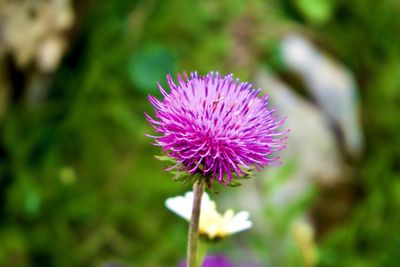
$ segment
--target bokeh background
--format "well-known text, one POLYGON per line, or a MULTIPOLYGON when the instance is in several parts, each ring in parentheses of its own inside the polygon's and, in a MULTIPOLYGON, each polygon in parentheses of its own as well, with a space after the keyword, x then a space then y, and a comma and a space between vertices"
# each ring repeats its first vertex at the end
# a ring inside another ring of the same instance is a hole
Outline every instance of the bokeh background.
POLYGON ((271 105, 288 118, 286 127, 290 128, 288 149, 282 155, 282 166, 267 168, 255 178, 236 188, 217 188, 220 194, 212 196, 222 211, 228 208, 249 210, 254 224, 252 229, 214 244, 210 253, 226 255, 234 262, 247 262, 251 266, 400 267, 400 50, 400 2, 395 0, 368 1, 362 0, 210 0, 132 1, 54 0, 16 1, 0 0, 0 266, 26 267, 101 266, 141 267, 176 266, 185 256, 187 224, 164 207, 165 199, 185 192, 191 189, 174 182, 155 158, 160 152, 144 134, 152 131, 142 114, 154 112, 146 98, 149 93, 160 97, 155 81, 165 84, 165 74, 196 70, 202 74, 215 70, 251 81, 270 95, 271 105))

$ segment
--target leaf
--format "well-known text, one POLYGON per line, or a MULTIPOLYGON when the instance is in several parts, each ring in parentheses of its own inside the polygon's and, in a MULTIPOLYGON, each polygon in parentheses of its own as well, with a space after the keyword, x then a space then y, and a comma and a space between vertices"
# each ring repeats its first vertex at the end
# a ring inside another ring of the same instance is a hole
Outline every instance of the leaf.
POLYGON ((313 23, 318 24, 322 24, 330 20, 331 16, 332 17, 334 6, 331 0, 296 0, 296 5, 298 9, 303 15, 306 19, 313 23))

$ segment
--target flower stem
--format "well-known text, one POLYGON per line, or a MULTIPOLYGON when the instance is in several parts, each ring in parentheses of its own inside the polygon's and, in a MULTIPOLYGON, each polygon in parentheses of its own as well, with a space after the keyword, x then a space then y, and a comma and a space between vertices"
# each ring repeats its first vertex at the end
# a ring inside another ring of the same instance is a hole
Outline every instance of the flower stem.
POLYGON ((204 190, 204 186, 203 182, 196 182, 193 186, 193 199, 192 212, 191 219, 189 227, 188 239, 187 256, 187 267, 198 267, 197 262, 199 231, 199 223, 201 203, 202 195, 204 190))

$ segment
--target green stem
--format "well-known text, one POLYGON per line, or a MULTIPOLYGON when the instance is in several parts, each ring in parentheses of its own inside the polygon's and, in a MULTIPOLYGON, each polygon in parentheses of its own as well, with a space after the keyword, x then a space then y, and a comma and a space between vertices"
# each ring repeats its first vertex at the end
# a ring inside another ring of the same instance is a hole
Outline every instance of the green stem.
POLYGON ((188 239, 187 256, 187 267, 198 267, 197 263, 199 234, 199 223, 201 204, 202 195, 204 190, 204 184, 201 182, 196 182, 193 186, 193 199, 192 212, 191 219, 189 227, 188 239))

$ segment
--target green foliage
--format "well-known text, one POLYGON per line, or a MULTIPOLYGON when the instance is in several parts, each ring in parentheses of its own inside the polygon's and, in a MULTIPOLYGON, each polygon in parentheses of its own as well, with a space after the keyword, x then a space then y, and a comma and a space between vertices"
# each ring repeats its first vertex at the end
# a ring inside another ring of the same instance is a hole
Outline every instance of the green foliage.
POLYGON ((400 66, 398 62, 400 54, 399 47, 392 44, 400 42, 397 30, 400 26, 399 20, 395 18, 395 9, 399 7, 394 1, 383 1, 379 6, 363 1, 355 1, 351 3, 342 3, 342 12, 346 14, 346 18, 335 24, 329 25, 326 31, 336 35, 335 40, 329 38, 333 47, 340 47, 339 51, 357 73, 361 85, 363 114, 367 144, 365 155, 361 168, 360 181, 365 187, 365 197, 355 210, 348 223, 331 232, 323 243, 322 261, 321 266, 383 266, 398 266, 400 262, 396 255, 400 252, 399 237, 396 230, 400 225, 400 217, 398 211, 400 207, 399 188, 400 171, 398 167, 400 140, 399 136, 400 126, 397 122, 400 111, 400 94, 398 89, 400 85, 400 66), (356 55, 349 55, 350 51, 356 51, 356 55), (342 30, 345 26, 351 34, 342 30), (375 15, 370 14, 373 9, 375 15))
POLYGON ((295 0, 294 3, 297 7, 300 12, 306 19, 312 23, 317 24, 322 24, 327 22, 331 18, 334 8, 334 6, 333 1, 329 0, 295 0))
POLYGON ((153 81, 158 81, 165 86, 166 82, 166 73, 174 74, 176 68, 174 58, 170 51, 164 48, 155 46, 146 46, 145 49, 140 50, 135 54, 131 57, 129 65, 129 72, 132 83, 137 86, 137 88, 149 93, 153 94, 158 91, 157 85, 156 87, 153 81))

